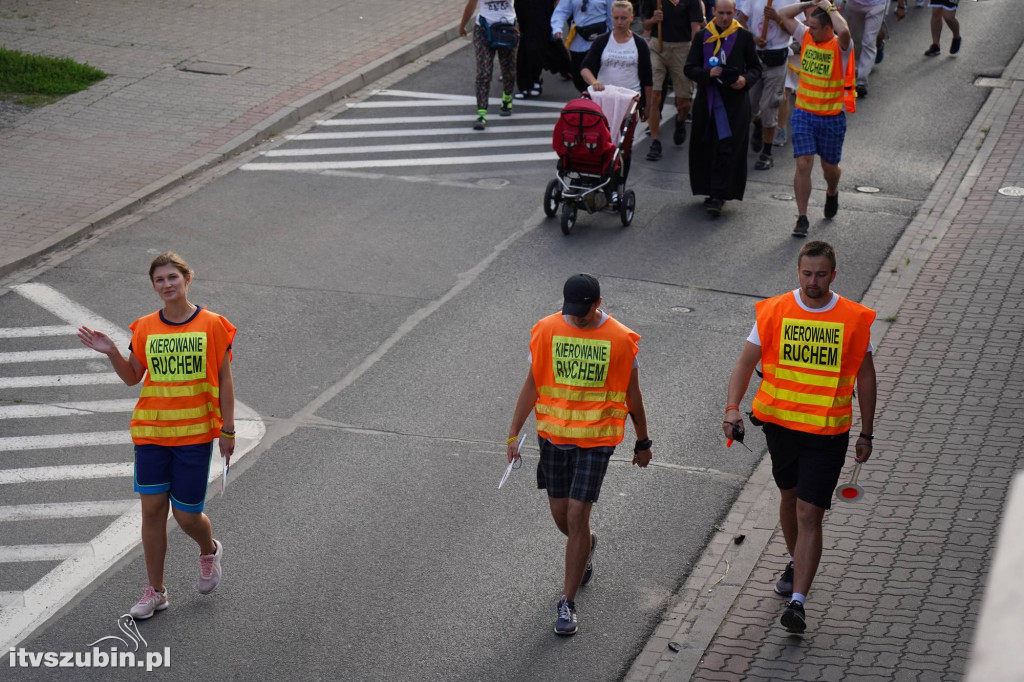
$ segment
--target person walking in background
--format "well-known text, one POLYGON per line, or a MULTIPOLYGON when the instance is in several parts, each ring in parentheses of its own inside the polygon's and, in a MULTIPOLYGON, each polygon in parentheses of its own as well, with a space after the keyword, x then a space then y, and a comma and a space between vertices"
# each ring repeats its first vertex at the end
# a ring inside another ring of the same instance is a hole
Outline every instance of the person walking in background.
POLYGON ((762 424, 772 463, 772 473, 781 495, 780 523, 791 559, 774 590, 789 599, 780 620, 789 632, 802 633, 806 628, 805 603, 822 555, 822 523, 844 466, 853 417, 852 404, 855 386, 862 424, 855 446, 857 463, 865 462, 871 456, 877 387, 869 333, 876 312, 829 290, 837 275, 835 251, 828 243, 813 240, 799 251, 797 273, 800 288, 756 303, 756 321, 729 378, 723 430, 727 440, 745 432, 739 407, 757 363, 761 363, 763 378, 752 404, 755 424, 762 424))
POLYGON ((736 21, 734 0, 716 0, 715 19, 693 40, 684 70, 687 77, 698 83, 698 93, 694 104, 689 156, 690 183, 694 195, 706 195, 705 206, 709 216, 719 217, 726 200, 742 200, 747 176, 746 147, 748 143, 751 115, 748 90, 761 76, 761 66, 753 36, 736 21))
POLYGON ((556 40, 562 40, 564 26, 571 21, 574 25, 574 37, 568 46, 570 54, 574 87, 579 92, 585 91, 588 85, 581 76, 582 63, 593 42, 598 36, 610 32, 613 28, 611 8, 612 0, 559 0, 552 14, 550 22, 551 34, 556 40))
POLYGON ((497 53, 502 74, 503 90, 499 114, 503 116, 510 116, 512 112, 513 93, 516 81, 516 48, 520 37, 512 0, 467 0, 459 27, 460 36, 467 37, 466 27, 475 11, 478 18, 473 30, 473 39, 476 62, 476 85, 477 117, 473 127, 477 130, 484 130, 486 126, 494 58, 497 53))
MULTIPOLYGON (((856 55, 856 90, 859 97, 867 97, 867 80, 876 62, 878 34, 882 26, 888 0, 846 0, 842 13, 848 24, 856 55)), ((900 18, 900 14, 897 10, 897 17, 900 18)))
POLYGON ((777 10, 800 0, 740 0, 737 10, 738 21, 753 34, 762 68, 762 77, 750 89, 750 100, 755 111, 754 128, 751 144, 752 151, 761 155, 755 165, 755 170, 767 170, 773 167, 772 149, 778 124, 779 108, 782 100, 792 37, 781 28, 777 10))
POLYGON ((693 93, 693 83, 685 76, 684 69, 692 38, 700 32, 703 21, 703 7, 700 0, 663 0, 659 10, 657 0, 648 0, 642 7, 642 22, 644 31, 652 36, 649 42, 653 71, 653 101, 648 114, 648 125, 653 139, 646 159, 654 161, 659 160, 663 154, 660 136, 661 107, 664 95, 663 91, 666 75, 671 76, 677 110, 673 139, 674 145, 682 145, 686 138, 685 120, 690 110, 693 93))
POLYGON ((562 310, 538 321, 531 330, 530 351, 531 367, 522 386, 515 408, 507 439, 507 458, 510 463, 519 458, 517 442, 531 411, 535 412, 540 454, 537 472, 538 489, 547 489, 550 512, 558 529, 567 537, 563 591, 558 603, 554 633, 567 636, 577 633, 578 622, 575 598, 578 588, 592 580, 597 537, 590 529, 591 509, 597 501, 614 448, 624 439, 626 414, 632 418, 637 437, 632 463, 645 468, 652 458, 645 408, 639 382, 637 356, 640 336, 599 309, 602 301, 598 280, 589 274, 576 274, 564 283, 562 310))
POLYGON ((134 490, 140 494, 142 513, 142 541, 149 584, 129 614, 136 619, 146 619, 169 607, 168 594, 163 578, 167 544, 167 521, 169 506, 180 527, 200 546, 198 592, 208 594, 221 581, 223 545, 213 537, 210 519, 203 513, 214 439, 218 440, 220 453, 227 465, 234 450, 234 385, 230 364, 236 328, 223 317, 188 301, 188 290, 194 275, 190 267, 176 253, 168 252, 155 257, 148 270, 152 286, 165 305, 161 310, 133 321, 129 358, 124 358, 112 340, 102 332, 81 326, 77 336, 85 346, 106 355, 121 380, 129 387, 143 381, 143 389, 132 416, 130 430, 135 449, 134 490))
POLYGON ((793 151, 796 162, 794 185, 798 216, 792 235, 801 238, 806 237, 809 227, 807 210, 811 189, 811 173, 815 156, 819 156, 827 185, 824 215, 829 220, 836 215, 839 207, 838 186, 841 175, 840 163, 846 130, 845 111, 855 112, 854 71, 854 52, 849 30, 845 21, 828 0, 791 4, 778 12, 784 27, 801 46, 801 65, 794 112, 791 119, 793 151), (815 8, 805 24, 796 21, 797 14, 815 8))
POLYGON ((571 68, 568 61, 568 56, 562 43, 551 38, 550 21, 557 0, 515 0, 514 5, 515 12, 520 29, 520 41, 517 51, 516 73, 517 91, 514 96, 515 100, 538 97, 542 95, 542 72, 545 67, 555 72, 569 72, 571 68), (557 52, 561 51, 561 60, 557 52))
POLYGON ((930 5, 932 12, 930 27, 931 31, 932 43, 924 56, 936 56, 941 54, 940 39, 943 22, 948 26, 952 33, 952 38, 950 48, 950 54, 957 54, 960 50, 962 41, 959 22, 956 16, 959 0, 931 0, 930 5))

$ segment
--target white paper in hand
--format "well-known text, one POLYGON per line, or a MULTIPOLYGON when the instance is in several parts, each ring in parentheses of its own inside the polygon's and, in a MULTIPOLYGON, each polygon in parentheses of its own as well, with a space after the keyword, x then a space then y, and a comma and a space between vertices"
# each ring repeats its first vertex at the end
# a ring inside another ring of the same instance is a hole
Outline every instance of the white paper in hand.
POLYGON ((221 484, 220 497, 223 497, 226 489, 226 485, 229 469, 229 461, 224 457, 224 464, 222 473, 221 484))
MULTIPOLYGON (((514 469, 517 461, 521 461, 521 456, 510 461, 498 485, 498 489, 501 489, 514 469)), ((523 434, 517 445, 516 452, 517 456, 519 454, 522 446, 526 438, 526 434, 523 434)))

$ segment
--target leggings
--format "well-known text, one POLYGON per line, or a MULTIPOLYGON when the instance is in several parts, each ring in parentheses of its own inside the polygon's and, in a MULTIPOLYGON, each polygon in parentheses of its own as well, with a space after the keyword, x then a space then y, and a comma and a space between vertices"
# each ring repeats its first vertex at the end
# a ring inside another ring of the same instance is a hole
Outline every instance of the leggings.
POLYGON ((498 54, 499 64, 501 70, 503 90, 506 95, 511 96, 515 88, 516 72, 516 49, 492 48, 488 45, 486 30, 477 24, 474 28, 474 45, 476 60, 476 96, 478 109, 487 109, 493 71, 493 61, 496 52, 498 54))

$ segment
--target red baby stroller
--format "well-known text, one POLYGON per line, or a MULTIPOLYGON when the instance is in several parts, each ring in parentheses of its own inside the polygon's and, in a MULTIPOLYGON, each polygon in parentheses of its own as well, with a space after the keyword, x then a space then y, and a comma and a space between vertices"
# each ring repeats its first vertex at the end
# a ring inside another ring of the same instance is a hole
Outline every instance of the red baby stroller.
POLYGON ((639 102, 638 97, 634 97, 625 109, 618 131, 618 143, 614 143, 609 122, 601 107, 586 96, 569 102, 562 110, 553 134, 553 148, 559 156, 556 178, 547 184, 544 199, 544 209, 547 216, 554 218, 561 204, 561 229, 567 236, 575 225, 578 211, 581 207, 590 213, 606 210, 619 213, 623 226, 630 226, 635 210, 635 192, 625 189, 625 181, 621 177, 623 145, 631 143, 630 127, 634 122, 639 102))

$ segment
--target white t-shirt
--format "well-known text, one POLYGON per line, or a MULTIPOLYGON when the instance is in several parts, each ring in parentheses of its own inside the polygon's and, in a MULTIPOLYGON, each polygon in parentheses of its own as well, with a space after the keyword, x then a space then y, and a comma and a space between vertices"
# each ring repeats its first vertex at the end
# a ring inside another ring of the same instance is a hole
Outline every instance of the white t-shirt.
MULTIPOLYGON (((767 0, 739 0, 736 9, 747 17, 748 26, 751 33, 756 37, 760 37, 765 23, 764 12, 767 0)), ((787 48, 792 41, 792 37, 775 22, 768 22, 768 29, 766 34, 767 46, 757 49, 778 49, 787 48)), ((773 8, 777 11, 791 4, 795 4, 802 0, 773 0, 773 8)))
POLYGON ((641 89, 639 73, 639 56, 637 47, 632 36, 624 43, 617 43, 614 36, 610 36, 606 47, 601 56, 601 64, 598 78, 603 84, 624 87, 639 93, 641 89))
POLYGON ((513 4, 513 0, 478 0, 478 15, 486 20, 490 24, 501 22, 512 23, 516 22, 516 16, 513 4))
MULTIPOLYGON (((805 311, 814 314, 824 313, 833 309, 838 302, 840 297, 836 292, 832 292, 832 297, 829 303, 820 308, 811 308, 805 305, 800 296, 800 289, 794 289, 792 294, 796 303, 805 311)), ((756 319, 747 341, 759 347, 762 345, 760 339, 756 319)), ((867 353, 873 353, 874 348, 869 339, 867 353)))

